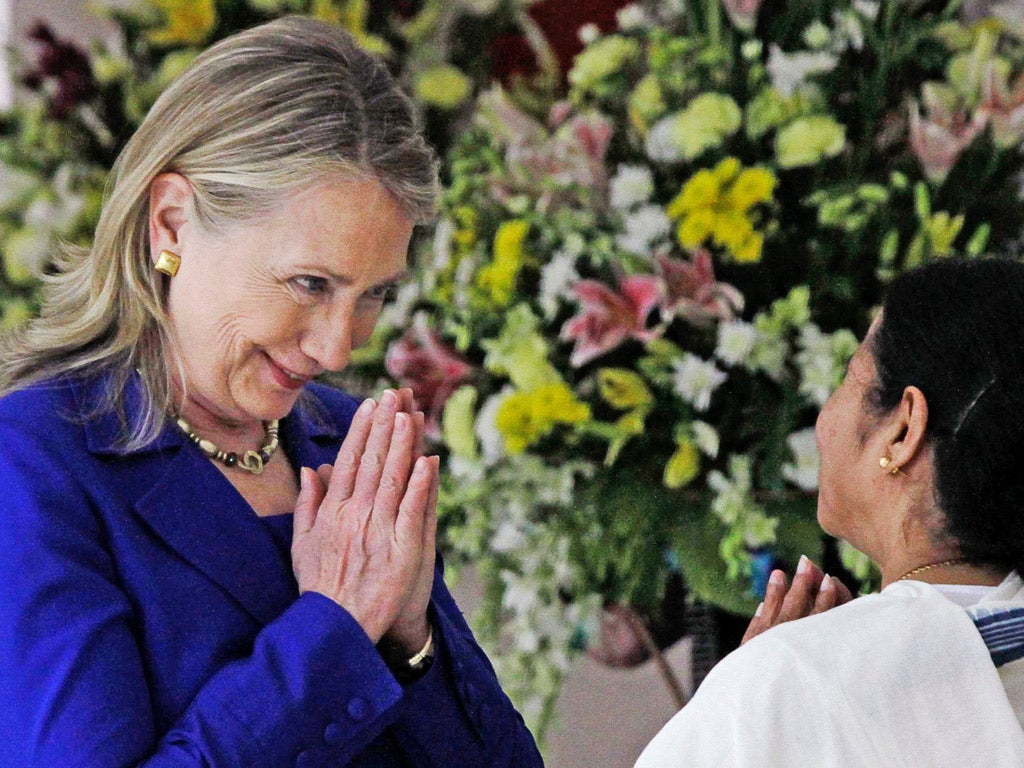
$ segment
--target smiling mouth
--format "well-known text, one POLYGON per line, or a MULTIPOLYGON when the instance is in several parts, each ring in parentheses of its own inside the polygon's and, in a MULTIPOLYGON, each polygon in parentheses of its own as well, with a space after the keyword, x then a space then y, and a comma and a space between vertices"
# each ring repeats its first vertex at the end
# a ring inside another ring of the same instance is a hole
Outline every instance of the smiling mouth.
POLYGON ((290 389, 299 388, 313 379, 315 375, 304 375, 294 372, 283 366, 275 360, 268 354, 264 352, 270 364, 275 377, 280 384, 290 389))

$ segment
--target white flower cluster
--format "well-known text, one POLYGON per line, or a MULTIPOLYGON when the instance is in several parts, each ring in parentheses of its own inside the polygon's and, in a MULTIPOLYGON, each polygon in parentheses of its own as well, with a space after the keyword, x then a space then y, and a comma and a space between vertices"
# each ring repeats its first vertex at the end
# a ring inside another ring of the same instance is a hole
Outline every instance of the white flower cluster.
POLYGON ((616 12, 616 18, 618 29, 622 32, 652 27, 654 21, 640 3, 632 3, 625 6, 616 12))
POLYGON ((818 486, 819 455, 816 442, 814 428, 807 428, 790 434, 787 440, 787 444, 793 456, 793 462, 785 464, 782 468, 783 476, 804 491, 816 491, 818 486))
POLYGON ((769 57, 767 68, 774 88, 788 98, 812 76, 829 73, 838 65, 838 58, 835 54, 825 51, 798 51, 786 54, 778 45, 772 44, 769 49, 769 57))
POLYGON ((628 210, 649 200, 654 191, 653 176, 650 169, 643 165, 621 164, 616 174, 609 182, 610 198, 610 204, 615 208, 621 210, 628 210))
POLYGON ((675 391, 681 398, 692 405, 698 411, 706 411, 710 406, 713 393, 727 378, 727 374, 719 369, 713 362, 707 361, 691 353, 685 353, 681 358, 673 362, 673 383, 675 391))
POLYGON ((601 609, 600 595, 586 593, 569 553, 570 539, 545 522, 538 510, 566 510, 578 501, 575 494, 577 479, 591 476, 596 470, 586 462, 571 462, 555 468, 533 454, 510 455, 498 465, 486 466, 484 461, 461 458, 451 464, 452 475, 471 506, 478 506, 467 529, 461 532, 450 531, 453 545, 471 559, 480 551, 498 556, 502 569, 498 572, 501 588, 500 609, 504 615, 500 637, 490 639, 502 652, 492 655, 506 691, 513 697, 530 726, 534 728, 545 715, 544 709, 570 665, 579 636, 596 631, 601 609))
MULTIPOLYGON (((86 206, 85 198, 77 190, 83 169, 69 162, 61 165, 49 182, 49 188, 39 187, 30 201, 24 202, 23 227, 19 233, 9 238, 5 258, 9 276, 12 270, 19 276, 33 276, 42 274, 44 266, 51 257, 55 243, 70 234, 86 206)), ((30 194, 35 180, 16 169, 0 164, 0 207, 7 207, 30 194)))
POLYGON ((738 533, 747 547, 754 548, 763 546, 775 542, 778 519, 767 517, 763 508, 756 503, 751 495, 752 487, 752 469, 750 457, 745 455, 732 455, 729 459, 729 476, 715 469, 708 474, 708 485, 715 494, 711 507, 713 513, 726 525, 738 533))
POLYGON ((782 335, 766 333, 758 329, 754 324, 739 320, 735 320, 719 324, 715 356, 727 366, 740 366, 752 372, 762 372, 777 382, 784 376, 788 347, 786 340, 782 335))
POLYGON ((643 165, 624 164, 619 166, 616 174, 610 181, 610 204, 622 213, 625 232, 616 236, 616 244, 622 250, 650 260, 651 250, 669 235, 672 223, 661 206, 648 204, 654 189, 654 182, 651 170, 643 165))
POLYGON ((568 293, 569 288, 581 279, 575 267, 578 255, 566 249, 562 249, 555 253, 549 262, 544 265, 541 270, 539 303, 547 320, 552 320, 557 313, 560 303, 568 293))
POLYGON ((820 408, 839 384, 847 361, 857 346, 857 340, 850 331, 844 329, 831 334, 825 334, 815 325, 810 323, 801 328, 798 344, 799 350, 794 358, 800 373, 799 392, 820 408))

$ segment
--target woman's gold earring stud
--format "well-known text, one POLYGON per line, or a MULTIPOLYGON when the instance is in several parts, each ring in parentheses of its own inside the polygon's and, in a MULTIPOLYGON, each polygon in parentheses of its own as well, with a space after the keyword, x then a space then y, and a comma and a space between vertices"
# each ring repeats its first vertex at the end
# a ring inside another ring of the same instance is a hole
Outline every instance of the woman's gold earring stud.
POLYGON ((889 474, 894 475, 898 475, 901 471, 898 466, 892 466, 890 470, 889 468, 893 461, 888 457, 883 456, 879 460, 879 466, 884 469, 889 469, 889 472, 889 474))
POLYGON ((160 253, 154 267, 157 271, 170 277, 174 277, 178 272, 181 262, 180 256, 168 250, 163 250, 160 253))

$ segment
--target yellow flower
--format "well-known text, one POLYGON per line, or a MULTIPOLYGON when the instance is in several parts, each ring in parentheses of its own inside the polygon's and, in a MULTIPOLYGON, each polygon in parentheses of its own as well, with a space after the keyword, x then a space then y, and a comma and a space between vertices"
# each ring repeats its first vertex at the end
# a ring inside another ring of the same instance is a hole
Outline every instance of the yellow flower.
POLYGON ((34 314, 32 307, 27 300, 21 297, 14 297, 4 300, 0 306, 0 327, 6 330, 18 327, 30 319, 34 314))
POLYGON ((733 180, 741 170, 741 165, 739 160, 734 157, 727 157, 718 163, 713 170, 713 174, 721 184, 726 184, 733 180))
POLYGON ((214 0, 151 0, 153 5, 162 12, 164 19, 164 26, 147 31, 146 36, 152 44, 165 46, 202 44, 206 41, 216 22, 216 11, 214 0))
POLYGON ((488 300, 496 307, 505 307, 511 302, 518 274, 525 257, 523 244, 529 232, 529 222, 518 219, 502 223, 495 234, 494 243, 494 257, 491 263, 481 268, 477 273, 476 280, 477 287, 481 289, 488 300))
POLYGON ((734 259, 739 263, 755 263, 760 261, 763 248, 763 235, 754 231, 737 249, 733 250, 734 259))
POLYGON ((453 235, 453 242, 460 255, 470 251, 476 242, 479 217, 478 211, 470 206, 460 206, 453 211, 453 218, 458 227, 453 235))
POLYGON ((366 27, 369 14, 369 6, 367 0, 346 0, 340 4, 335 0, 313 0, 309 15, 314 18, 327 23, 337 25, 350 32, 363 49, 376 55, 386 55, 390 53, 390 46, 382 38, 368 33, 366 27))
POLYGON ((673 219, 677 219, 696 209, 713 207, 718 201, 720 192, 720 182, 718 178, 713 172, 706 169, 702 169, 697 172, 685 183, 680 192, 670 203, 667 209, 667 215, 673 219))
POLYGON ((578 400, 564 381, 539 387, 528 392, 516 392, 503 399, 496 414, 495 424, 504 441, 506 449, 511 454, 520 453, 545 436, 558 424, 576 424, 590 419, 590 408, 578 400))
POLYGON ((734 209, 720 211, 715 217, 714 221, 713 236, 716 244, 724 247, 734 253, 746 242, 753 232, 752 224, 746 215, 734 209))
POLYGON ((687 249, 693 249, 702 244, 706 238, 710 236, 714 230, 716 221, 716 216, 713 210, 709 208, 701 208, 693 211, 686 216, 679 226, 677 232, 677 238, 681 246, 687 249))
POLYGON ((600 393, 603 399, 613 407, 619 409, 624 409, 649 406, 653 401, 653 397, 643 378, 635 372, 627 369, 615 368, 602 368, 598 373, 598 384, 600 393))
POLYGON ((935 256, 949 256, 955 241, 962 229, 965 219, 963 214, 951 218, 948 212, 942 211, 934 213, 925 225, 932 251, 935 256))
POLYGON ((806 117, 798 118, 778 132, 775 139, 775 145, 777 164, 783 168, 791 168, 813 165, 826 158, 834 157, 843 151, 846 141, 845 127, 829 116, 821 115, 814 115, 806 117))
POLYGON ((471 94, 471 82, 467 76, 455 66, 449 65, 437 65, 422 72, 416 77, 414 86, 415 94, 421 102, 444 109, 452 109, 463 103, 471 94))
POLYGON ((634 60, 640 54, 640 45, 636 40, 618 35, 608 35, 590 45, 577 55, 567 76, 569 83, 581 91, 589 91, 607 77, 620 71, 634 60))
POLYGON ((642 134, 646 133, 647 128, 665 112, 666 108, 661 89, 657 79, 653 74, 647 74, 637 84, 629 96, 629 104, 628 109, 631 122, 642 134))
POLYGON ((728 200, 733 207, 742 212, 746 212, 755 204, 767 202, 771 200, 777 180, 776 176, 768 169, 757 167, 742 170, 728 191, 728 200))
POLYGON ((478 454, 477 444, 473 423, 477 392, 473 386, 465 385, 457 390, 445 403, 442 420, 442 431, 445 443, 453 455, 468 459, 476 459, 478 454))
POLYGON ((634 437, 643 434, 646 418, 649 413, 649 409, 645 407, 639 407, 626 413, 616 421, 615 428, 618 434, 615 438, 610 441, 604 462, 605 466, 612 466, 627 443, 634 437))
POLYGON ((700 468, 700 462, 699 451, 692 441, 686 439, 678 444, 677 449, 670 458, 665 467, 663 478, 664 485, 671 489, 677 489, 683 487, 698 476, 700 468))

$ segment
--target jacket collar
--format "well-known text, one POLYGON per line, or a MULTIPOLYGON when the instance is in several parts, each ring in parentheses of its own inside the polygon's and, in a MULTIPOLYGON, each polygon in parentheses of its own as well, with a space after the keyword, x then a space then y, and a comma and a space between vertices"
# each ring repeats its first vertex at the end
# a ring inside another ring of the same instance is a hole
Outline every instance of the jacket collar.
MULTIPOLYGON (((132 456, 162 451, 168 448, 188 445, 188 440, 173 423, 168 423, 156 439, 145 446, 127 452, 119 445, 128 425, 140 417, 142 386, 140 378, 136 374, 128 381, 125 396, 126 411, 124 424, 120 415, 110 411, 102 412, 84 424, 88 450, 95 455, 132 456)), ((298 446, 308 440, 342 440, 348 427, 337 424, 312 390, 307 388, 291 413, 281 422, 282 437, 292 445, 298 446)), ((101 402, 110 380, 108 376, 98 376, 83 381, 76 391, 79 408, 89 409, 101 402)))
MULTIPOLYGON (((126 452, 117 446, 124 429, 117 415, 108 412, 85 423, 88 450, 96 455, 121 457, 118 471, 133 494, 135 512, 165 544, 227 592, 260 624, 267 624, 281 614, 298 596, 290 566, 282 560, 269 531, 245 500, 216 467, 172 424, 168 424, 156 439, 142 449, 126 452)), ((289 459, 295 467, 332 463, 345 430, 320 403, 314 391, 306 391, 305 402, 282 421, 281 437, 289 459)), ((127 393, 128 419, 138 416, 140 381, 132 380, 127 393)), ((94 399, 81 403, 82 398, 97 398, 106 376, 85 384, 79 392, 80 406, 99 401, 94 399)))

